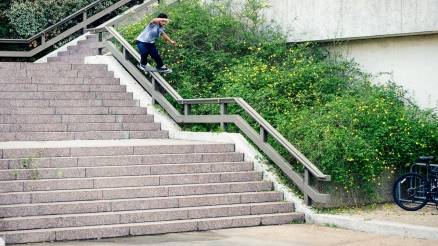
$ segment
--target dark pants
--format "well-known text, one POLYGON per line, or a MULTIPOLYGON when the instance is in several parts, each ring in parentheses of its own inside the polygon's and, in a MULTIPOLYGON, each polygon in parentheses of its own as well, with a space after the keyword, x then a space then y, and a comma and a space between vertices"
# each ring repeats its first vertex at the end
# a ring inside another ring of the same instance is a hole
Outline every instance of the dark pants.
POLYGON ((155 43, 147 43, 141 42, 137 40, 136 43, 138 48, 140 52, 141 58, 140 64, 145 65, 147 64, 147 56, 149 55, 153 58, 156 63, 156 67, 159 68, 160 68, 164 65, 162 59, 158 53, 156 48, 155 43))

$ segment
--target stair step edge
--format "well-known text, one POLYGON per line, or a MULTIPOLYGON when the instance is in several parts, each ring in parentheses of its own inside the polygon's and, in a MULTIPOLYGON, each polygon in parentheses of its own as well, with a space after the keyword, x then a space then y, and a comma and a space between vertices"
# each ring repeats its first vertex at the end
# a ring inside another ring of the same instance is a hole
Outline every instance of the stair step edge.
POLYGON ((50 229, 33 230, 12 232, 0 232, 6 243, 19 243, 36 242, 60 240, 90 239, 97 238, 116 237, 134 235, 161 234, 165 233, 189 231, 208 230, 226 228, 281 224, 289 223, 292 221, 304 222, 304 215, 297 213, 284 213, 286 214, 264 215, 255 215, 232 217, 226 217, 207 219, 184 220, 160 222, 135 223, 114 225, 81 227, 70 228, 50 229))

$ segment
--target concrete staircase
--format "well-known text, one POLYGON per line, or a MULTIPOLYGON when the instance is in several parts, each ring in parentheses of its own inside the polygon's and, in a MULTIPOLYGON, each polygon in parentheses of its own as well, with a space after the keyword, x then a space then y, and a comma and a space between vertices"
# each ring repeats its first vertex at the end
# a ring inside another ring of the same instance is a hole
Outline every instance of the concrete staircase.
POLYGON ((263 225, 281 224, 304 221, 304 214, 294 213, 294 204, 283 201, 283 194, 272 190, 274 184, 263 180, 262 173, 253 170, 253 163, 245 162, 243 154, 235 152, 233 144, 214 143, 168 139, 168 132, 160 129, 160 123, 154 123, 153 115, 147 115, 146 108, 142 108, 104 65, 83 65, 83 57, 95 54, 89 47, 89 43, 95 41, 95 36, 89 36, 85 40, 52 58, 48 58, 48 63, 0 63, 0 218, 0 235, 8 244, 142 235, 263 225))

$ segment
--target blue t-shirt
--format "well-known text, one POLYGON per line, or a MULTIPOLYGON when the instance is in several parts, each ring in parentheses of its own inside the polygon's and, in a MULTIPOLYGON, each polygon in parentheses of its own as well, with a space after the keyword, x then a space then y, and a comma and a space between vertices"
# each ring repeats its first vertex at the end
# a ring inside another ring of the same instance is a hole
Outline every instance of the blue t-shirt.
POLYGON ((151 25, 152 24, 148 24, 148 25, 137 38, 138 41, 148 43, 154 43, 156 38, 159 38, 164 31, 164 25, 160 27, 159 22, 156 23, 151 25))

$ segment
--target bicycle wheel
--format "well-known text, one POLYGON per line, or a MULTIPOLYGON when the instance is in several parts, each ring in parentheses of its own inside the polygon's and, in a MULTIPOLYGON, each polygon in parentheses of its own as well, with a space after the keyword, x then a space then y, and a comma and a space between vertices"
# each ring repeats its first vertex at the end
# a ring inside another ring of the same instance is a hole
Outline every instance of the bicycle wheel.
POLYGON ((428 200, 427 193, 427 183, 426 179, 422 176, 416 173, 406 173, 398 178, 394 184, 393 189, 393 197, 398 206, 406 210, 410 211, 414 211, 420 209, 425 206, 428 200))

